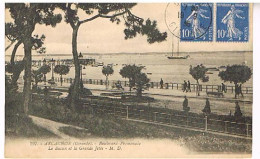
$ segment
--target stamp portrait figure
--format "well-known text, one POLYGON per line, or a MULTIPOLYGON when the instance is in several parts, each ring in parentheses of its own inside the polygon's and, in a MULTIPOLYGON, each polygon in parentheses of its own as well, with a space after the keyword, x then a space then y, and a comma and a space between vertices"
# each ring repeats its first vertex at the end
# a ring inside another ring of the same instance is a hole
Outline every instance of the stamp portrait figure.
POLYGON ((187 23, 191 23, 192 25, 192 35, 195 39, 200 37, 202 35, 203 40, 207 39, 206 38, 204 32, 205 34, 205 30, 201 27, 200 21, 200 18, 204 18, 209 19, 210 17, 205 16, 207 15, 202 14, 207 12, 207 10, 202 9, 198 6, 200 5, 196 5, 192 7, 192 11, 191 13, 186 20, 187 23))
POLYGON ((227 13, 223 18, 221 22, 227 25, 227 32, 228 32, 226 36, 231 40, 234 38, 238 38, 240 40, 243 33, 244 32, 240 31, 237 27, 236 29, 236 18, 244 19, 246 18, 239 15, 239 14, 244 12, 242 10, 236 9, 234 5, 231 5, 231 7, 229 11, 227 13))

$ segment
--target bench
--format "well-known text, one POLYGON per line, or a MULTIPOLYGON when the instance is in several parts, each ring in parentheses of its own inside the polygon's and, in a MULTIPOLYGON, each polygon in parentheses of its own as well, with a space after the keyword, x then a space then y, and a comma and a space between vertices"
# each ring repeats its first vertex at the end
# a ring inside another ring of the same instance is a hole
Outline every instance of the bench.
POLYGON ((207 92, 207 96, 211 95, 220 97, 224 97, 224 96, 223 92, 207 92))

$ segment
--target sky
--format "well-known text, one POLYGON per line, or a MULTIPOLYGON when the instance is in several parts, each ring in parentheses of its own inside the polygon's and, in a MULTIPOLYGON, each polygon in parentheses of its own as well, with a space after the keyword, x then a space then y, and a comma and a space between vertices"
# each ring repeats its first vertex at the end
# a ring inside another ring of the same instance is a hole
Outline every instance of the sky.
MULTIPOLYGON (((172 33, 168 29, 165 19, 165 10, 167 9, 168 18, 169 17, 176 21, 176 17, 172 17, 168 12, 172 10, 178 11, 180 7, 176 7, 172 4, 167 8, 167 3, 141 3, 136 5, 131 12, 134 14, 145 19, 149 18, 157 21, 159 30, 162 32, 167 32, 168 36, 164 42, 149 44, 146 39, 146 36, 139 35, 132 39, 125 40, 123 31, 124 29, 124 24, 123 22, 118 25, 109 21, 109 19, 104 19, 100 18, 82 25, 79 30, 78 37, 78 52, 89 53, 119 53, 123 52, 127 53, 164 52, 172 52, 172 41, 176 47, 176 44, 179 39, 173 37, 172 33)), ((34 34, 43 34, 46 36, 45 45, 47 51, 46 54, 71 54, 72 50, 72 31, 71 27, 63 21, 54 28, 43 25, 37 25, 34 34)), ((179 42, 179 52, 202 52, 225 51, 252 51, 253 48, 252 43, 252 25, 250 25, 249 34, 249 42, 240 43, 236 42, 179 42)), ((23 55, 23 48, 21 45, 16 53, 19 55, 23 55)), ((10 15, 7 9, 6 12, 6 22, 10 21, 10 15)), ((10 55, 12 50, 12 47, 6 51, 6 55, 10 55)), ((79 12, 81 19, 86 18, 82 12, 79 12)), ((9 42, 5 40, 7 46, 9 42)), ((58 14, 63 12, 57 11, 58 14)))

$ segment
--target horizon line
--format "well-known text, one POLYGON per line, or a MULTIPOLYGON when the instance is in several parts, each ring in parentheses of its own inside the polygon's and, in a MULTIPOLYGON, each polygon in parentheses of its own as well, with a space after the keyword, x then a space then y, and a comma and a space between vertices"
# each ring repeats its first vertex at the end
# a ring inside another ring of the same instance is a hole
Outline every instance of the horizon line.
MULTIPOLYGON (((99 55, 106 54, 104 55, 109 54, 156 54, 154 53, 159 54, 164 54, 173 53, 171 52, 108 52, 104 53, 92 52, 88 53, 84 52, 78 52, 86 55, 97 55, 101 54, 99 55)), ((196 51, 188 52, 190 51, 187 51, 183 52, 178 52, 181 53, 210 53, 227 52, 237 53, 248 52, 254 52, 252 51, 196 51)), ((61 55, 72 55, 72 52, 71 54, 67 53, 47 53, 45 54, 41 54, 31 55, 33 56, 37 56, 52 55, 56 55, 54 56, 61 55)), ((16 55, 19 56, 23 56, 22 54, 20 55, 16 55)), ((4 55, 7 56, 12 56, 10 55, 4 55)), ((176 53, 175 51, 174 53, 176 53)))

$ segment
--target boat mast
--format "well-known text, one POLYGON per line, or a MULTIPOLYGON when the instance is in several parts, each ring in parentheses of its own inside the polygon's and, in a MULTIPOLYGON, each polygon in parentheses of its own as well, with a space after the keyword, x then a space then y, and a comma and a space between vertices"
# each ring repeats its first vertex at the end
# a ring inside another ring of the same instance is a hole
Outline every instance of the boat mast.
POLYGON ((179 40, 178 38, 177 47, 177 56, 179 56, 179 40))
POLYGON ((174 36, 172 34, 172 55, 173 57, 174 45, 174 36))

